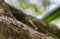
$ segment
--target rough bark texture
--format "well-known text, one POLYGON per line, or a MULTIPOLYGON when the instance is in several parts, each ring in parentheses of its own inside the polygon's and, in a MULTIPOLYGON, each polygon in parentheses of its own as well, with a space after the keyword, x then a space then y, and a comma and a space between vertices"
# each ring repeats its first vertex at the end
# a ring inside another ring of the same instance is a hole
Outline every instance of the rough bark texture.
POLYGON ((14 13, 16 15, 17 14, 18 18, 20 18, 19 16, 22 16, 25 19, 27 17, 25 14, 24 15, 22 15, 23 12, 20 11, 15 9, 15 8, 12 8, 10 6, 4 3, 4 0, 0 0, 0 39, 56 39, 51 37, 51 36, 48 36, 49 35, 43 34, 43 33, 39 32, 32 28, 32 25, 29 24, 27 23, 25 24, 21 22, 24 22, 24 20, 22 20, 22 18, 18 20, 14 17, 14 13), (18 13, 21 13, 20 15, 18 13), (27 26, 26 24, 28 24, 27 26), (28 25, 30 25, 29 27, 28 25), (20 20, 20 21, 19 20, 20 20), (31 27, 30 27, 31 26, 31 27))

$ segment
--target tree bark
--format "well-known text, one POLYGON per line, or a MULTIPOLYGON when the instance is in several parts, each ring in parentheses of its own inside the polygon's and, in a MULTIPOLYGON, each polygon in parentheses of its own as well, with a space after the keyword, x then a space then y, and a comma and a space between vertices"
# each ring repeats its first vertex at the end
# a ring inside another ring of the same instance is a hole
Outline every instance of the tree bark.
MULTIPOLYGON (((0 39, 56 39, 46 34, 37 31, 32 26, 31 24, 28 23, 24 24, 25 23, 25 19, 26 19, 27 15, 24 14, 24 15, 22 11, 20 11, 10 6, 4 2, 4 0, 0 0, 0 39), (18 19, 16 19, 16 16, 18 19), (19 15, 19 13, 21 14, 19 15), (20 20, 19 18, 21 18, 20 20), (24 18, 24 20, 22 20, 24 18), (20 16, 20 17, 19 17, 20 16), (22 23, 23 22, 23 23, 22 23), (31 27, 30 27, 31 26, 31 27)), ((26 20, 27 21, 27 20, 26 20)))

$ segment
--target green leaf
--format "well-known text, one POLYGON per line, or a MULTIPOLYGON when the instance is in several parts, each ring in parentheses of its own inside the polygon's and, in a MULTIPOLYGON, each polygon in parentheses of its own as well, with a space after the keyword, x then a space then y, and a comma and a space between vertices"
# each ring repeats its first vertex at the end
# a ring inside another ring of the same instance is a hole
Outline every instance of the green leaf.
POLYGON ((59 15, 60 17, 60 7, 55 10, 55 11, 45 14, 46 16, 43 17, 43 20, 47 21, 45 22, 50 22, 57 18, 59 15))

